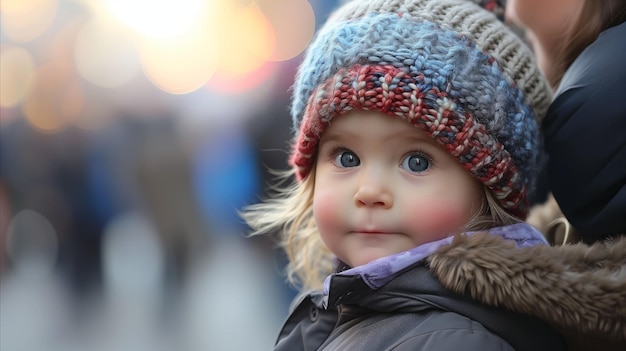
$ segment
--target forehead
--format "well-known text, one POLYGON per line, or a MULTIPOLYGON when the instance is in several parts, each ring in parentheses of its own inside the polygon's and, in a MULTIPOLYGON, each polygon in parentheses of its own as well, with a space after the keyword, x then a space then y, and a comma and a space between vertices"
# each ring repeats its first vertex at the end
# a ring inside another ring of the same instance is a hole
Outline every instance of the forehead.
POLYGON ((320 142, 351 138, 377 138, 393 140, 400 138, 407 138, 425 140, 434 142, 434 140, 426 135, 418 128, 412 125, 402 118, 388 115, 379 111, 354 110, 340 116, 333 118, 326 129, 321 136, 320 142))

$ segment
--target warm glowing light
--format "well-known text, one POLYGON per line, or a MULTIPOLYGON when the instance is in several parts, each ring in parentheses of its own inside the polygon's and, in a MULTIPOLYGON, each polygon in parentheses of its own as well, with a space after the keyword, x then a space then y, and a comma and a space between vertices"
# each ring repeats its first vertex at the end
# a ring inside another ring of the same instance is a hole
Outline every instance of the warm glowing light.
POLYGON ((77 34, 84 24, 84 18, 73 18, 64 22, 62 26, 55 32, 50 40, 47 40, 41 49, 42 54, 45 58, 45 63, 54 66, 54 74, 56 81, 50 81, 53 86, 49 89, 53 89, 69 81, 69 79, 76 76, 76 71, 74 55, 75 45, 77 34))
POLYGON ((315 17, 314 12, 309 2, 305 0, 258 0, 259 6, 272 25, 276 36, 276 45, 270 59, 276 61, 282 61, 290 59, 301 53, 306 47, 312 38, 315 30, 315 17))
POLYGON ((40 67, 36 72, 36 83, 35 87, 29 96, 24 102, 22 106, 22 111, 28 122, 34 127, 41 131, 50 133, 59 131, 66 126, 67 122, 66 118, 61 114, 60 103, 63 99, 63 95, 66 91, 65 86, 67 79, 57 70, 55 65, 51 64, 47 64, 40 67), (59 84, 59 82, 64 82, 64 84, 59 84))
POLYGON ((271 25, 260 10, 256 3, 252 2, 250 5, 243 7, 234 6, 231 8, 225 8, 224 15, 215 28, 221 30, 222 35, 220 38, 220 57, 219 70, 221 74, 235 76, 240 76, 258 69, 263 63, 269 59, 274 49, 275 44, 274 37, 274 31, 271 25))
POLYGON ((83 110, 83 88, 78 81, 72 53, 77 32, 83 20, 69 20, 44 46, 41 51, 46 58, 45 63, 34 71, 34 87, 29 95, 23 102, 21 110, 25 118, 30 124, 41 132, 52 133, 62 130, 70 123, 74 123, 83 110))
POLYGON ((207 88, 211 91, 222 94, 233 94, 231 95, 241 94, 261 86, 265 83, 269 83, 273 84, 278 68, 278 64, 268 60, 265 64, 255 70, 244 75, 228 75, 218 72, 211 78, 207 84, 207 88))
POLYGON ((32 126, 41 131, 49 133, 56 132, 60 130, 66 126, 66 122, 62 115, 59 112, 54 97, 37 91, 38 92, 31 96, 23 106, 22 110, 26 118, 32 126))
POLYGON ((35 66, 34 60, 29 52, 22 48, 18 47, 10 47, 0 53, 0 107, 13 107, 20 103, 27 95, 32 88, 34 82, 33 77, 35 66))
POLYGON ((0 11, 2 31, 9 38, 17 42, 28 42, 37 38, 48 29, 57 14, 58 0, 2 0, 0 3, 0 11))
POLYGON ((134 77, 139 70, 138 58, 133 44, 130 40, 128 32, 116 26, 101 20, 92 19, 84 25, 77 37, 74 52, 77 70, 83 78, 95 85, 103 87, 118 87, 124 85, 134 77))
POLYGON ((204 26, 202 21, 181 37, 156 40, 145 40, 140 45, 140 58, 145 73, 152 83, 162 90, 174 94, 185 94, 196 90, 207 82, 216 69, 218 57, 215 48, 215 34, 204 26))
POLYGON ((201 11, 205 4, 202 0, 187 0, 183 1, 171 0, 105 0, 105 6, 113 16, 140 34, 149 38, 173 38, 182 35, 190 30, 197 16, 201 11))

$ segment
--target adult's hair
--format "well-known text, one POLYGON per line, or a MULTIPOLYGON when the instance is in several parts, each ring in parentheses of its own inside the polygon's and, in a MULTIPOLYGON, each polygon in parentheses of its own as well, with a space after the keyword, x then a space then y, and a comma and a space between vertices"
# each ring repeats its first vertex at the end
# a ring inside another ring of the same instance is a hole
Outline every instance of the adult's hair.
POLYGON ((559 50, 557 50, 553 73, 549 80, 552 87, 556 89, 560 83, 563 76, 569 67, 585 48, 595 41, 601 32, 616 25, 626 22, 626 0, 585 0, 578 19, 572 23, 568 30, 568 34, 561 43, 559 50))

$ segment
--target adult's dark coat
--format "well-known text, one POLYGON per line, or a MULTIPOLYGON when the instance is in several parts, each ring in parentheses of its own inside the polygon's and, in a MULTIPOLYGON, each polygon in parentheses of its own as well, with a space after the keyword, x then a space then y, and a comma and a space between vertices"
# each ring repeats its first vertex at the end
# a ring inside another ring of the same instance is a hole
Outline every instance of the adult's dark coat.
POLYGON ((549 186, 565 216, 577 230, 583 241, 590 242, 619 234, 626 234, 626 22, 602 32, 598 38, 580 54, 567 71, 561 82, 543 123, 546 150, 548 155, 549 186))

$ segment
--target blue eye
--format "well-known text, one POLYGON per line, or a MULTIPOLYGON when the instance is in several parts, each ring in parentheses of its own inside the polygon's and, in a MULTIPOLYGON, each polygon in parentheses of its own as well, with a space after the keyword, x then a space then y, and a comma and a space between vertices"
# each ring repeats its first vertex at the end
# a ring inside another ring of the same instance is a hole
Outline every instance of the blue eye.
POLYGON ((346 168, 351 167, 355 167, 360 165, 360 160, 353 151, 344 151, 339 153, 335 156, 335 164, 340 167, 346 168))
POLYGON ((422 155, 418 154, 411 154, 404 158, 402 162, 402 168, 408 171, 413 172, 422 172, 426 170, 431 166, 430 162, 428 158, 422 155))

